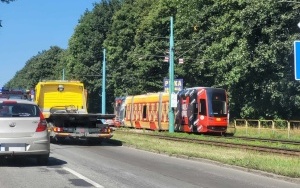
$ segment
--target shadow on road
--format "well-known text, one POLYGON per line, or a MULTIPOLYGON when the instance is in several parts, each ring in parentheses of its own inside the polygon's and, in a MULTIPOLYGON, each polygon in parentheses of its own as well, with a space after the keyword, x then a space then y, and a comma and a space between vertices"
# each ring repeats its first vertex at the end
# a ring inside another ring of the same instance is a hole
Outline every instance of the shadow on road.
POLYGON ((50 142, 53 144, 60 145, 69 145, 76 146, 74 145, 81 146, 121 146, 123 145, 122 141, 117 140, 113 139, 107 139, 103 140, 100 142, 96 140, 80 140, 64 139, 66 140, 54 141, 50 142))
MULTIPOLYGON (((29 167, 42 166, 38 164, 36 159, 35 158, 27 157, 12 157, 10 158, 1 158, 0 161, 0 167, 29 167)), ((66 164, 67 164, 67 162, 53 157, 52 158, 50 153, 49 161, 47 165, 45 165, 43 166, 49 167, 53 167, 60 166, 66 164)))
POLYGON ((118 146, 122 146, 123 145, 122 141, 117 140, 113 139, 108 139, 110 140, 107 140, 101 144, 104 146, 113 146, 111 145, 118 146))

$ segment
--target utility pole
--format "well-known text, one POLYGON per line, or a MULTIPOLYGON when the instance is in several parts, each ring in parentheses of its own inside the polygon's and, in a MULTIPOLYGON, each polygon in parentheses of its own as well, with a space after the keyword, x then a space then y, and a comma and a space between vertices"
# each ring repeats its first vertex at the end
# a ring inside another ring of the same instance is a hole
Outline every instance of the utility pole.
POLYGON ((105 91, 106 85, 106 68, 105 55, 106 51, 104 48, 103 53, 103 58, 102 73, 102 114, 105 114, 106 112, 106 95, 105 91))
POLYGON ((172 94, 174 93, 174 44, 173 27, 173 17, 171 17, 170 20, 170 41, 169 58, 169 116, 168 114, 169 120, 169 132, 172 133, 174 132, 174 114, 173 109, 171 105, 172 94))

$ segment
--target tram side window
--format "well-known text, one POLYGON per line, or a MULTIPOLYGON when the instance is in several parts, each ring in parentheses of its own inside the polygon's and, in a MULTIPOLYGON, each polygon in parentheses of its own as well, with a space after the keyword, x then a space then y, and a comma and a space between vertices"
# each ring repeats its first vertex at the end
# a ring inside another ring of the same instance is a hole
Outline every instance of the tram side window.
POLYGON ((121 109, 119 115, 120 121, 124 119, 125 116, 126 118, 126 110, 125 109, 121 109))
POLYGON ((200 99, 199 116, 200 115, 205 115, 206 116, 207 115, 206 104, 206 100, 204 99, 200 99))
POLYGON ((123 109, 121 114, 123 115, 122 118, 123 121, 124 117, 126 117, 126 109, 127 107, 125 105, 124 109, 123 109))
POLYGON ((198 108, 198 104, 196 103, 194 103, 193 106, 194 112, 194 116, 195 114, 197 118, 198 108))
POLYGON ((143 118, 147 118, 146 117, 147 106, 145 104, 143 107, 143 118))

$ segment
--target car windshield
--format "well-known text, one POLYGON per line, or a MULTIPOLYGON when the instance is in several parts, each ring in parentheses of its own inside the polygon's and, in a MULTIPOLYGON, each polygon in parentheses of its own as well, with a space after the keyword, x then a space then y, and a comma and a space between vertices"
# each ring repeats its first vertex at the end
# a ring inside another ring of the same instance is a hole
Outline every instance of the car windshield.
POLYGON ((37 106, 31 104, 15 103, 0 103, 0 117, 39 117, 39 111, 37 106))

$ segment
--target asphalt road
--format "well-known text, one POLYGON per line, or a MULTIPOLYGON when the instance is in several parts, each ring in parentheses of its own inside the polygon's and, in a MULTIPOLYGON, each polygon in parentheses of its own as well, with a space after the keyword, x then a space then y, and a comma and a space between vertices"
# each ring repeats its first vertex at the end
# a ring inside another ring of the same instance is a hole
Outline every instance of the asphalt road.
POLYGON ((97 146, 90 146, 82 144, 75 145, 67 143, 62 145, 51 144, 51 151, 50 160, 48 166, 37 166, 35 159, 17 159, 1 161, 0 168, 0 188, 7 188, 68 188, 79 187, 84 188, 89 187, 122 188, 216 188, 272 188, 295 188, 300 188, 300 183, 287 181, 281 179, 273 176, 269 177, 258 173, 249 172, 235 168, 199 160, 197 161, 166 156, 167 155, 156 154, 122 146, 114 146, 105 143, 97 146))

